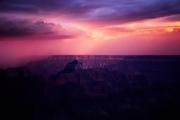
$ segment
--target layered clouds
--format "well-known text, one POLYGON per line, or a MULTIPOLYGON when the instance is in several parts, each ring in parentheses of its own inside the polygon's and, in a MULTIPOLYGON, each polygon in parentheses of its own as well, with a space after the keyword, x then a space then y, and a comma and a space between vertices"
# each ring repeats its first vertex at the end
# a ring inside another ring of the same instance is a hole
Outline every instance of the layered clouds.
POLYGON ((72 18, 85 21, 102 23, 107 22, 115 24, 125 22, 142 20, 146 19, 150 19, 167 16, 176 15, 180 13, 180 1, 178 0, 150 0, 152 1, 144 0, 133 0, 129 1, 121 0, 106 0, 108 1, 100 0, 75 0, 77 1, 71 0, 30 0, 25 0, 27 1, 21 0, 1 0, 0 3, 0 12, 3 13, 25 14, 28 15, 56 15, 53 17, 60 16, 67 16, 68 18, 72 18))
POLYGON ((12 19, 14 20, 4 18, 0 18, 0 38, 7 38, 11 39, 16 38, 22 39, 20 38, 27 39, 63 39, 67 39, 76 37, 77 34, 70 33, 63 28, 60 24, 48 23, 47 23, 43 21, 34 21, 23 19, 12 19))

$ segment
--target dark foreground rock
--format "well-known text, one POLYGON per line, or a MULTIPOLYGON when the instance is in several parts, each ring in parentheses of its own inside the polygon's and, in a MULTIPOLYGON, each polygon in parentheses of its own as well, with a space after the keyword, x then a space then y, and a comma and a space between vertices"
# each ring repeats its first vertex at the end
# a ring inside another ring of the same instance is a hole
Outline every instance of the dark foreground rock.
POLYGON ((76 65, 81 64, 77 61, 72 61, 63 70, 55 73, 56 79, 54 82, 50 76, 50 78, 36 75, 31 73, 27 68, 15 68, 4 70, 0 70, 0 76, 1 110, 1 120, 65 120, 138 120, 165 120, 180 119, 179 113, 180 103, 180 81, 162 80, 155 82, 143 74, 127 74, 117 70, 110 70, 106 68, 88 69, 76 68, 76 65))

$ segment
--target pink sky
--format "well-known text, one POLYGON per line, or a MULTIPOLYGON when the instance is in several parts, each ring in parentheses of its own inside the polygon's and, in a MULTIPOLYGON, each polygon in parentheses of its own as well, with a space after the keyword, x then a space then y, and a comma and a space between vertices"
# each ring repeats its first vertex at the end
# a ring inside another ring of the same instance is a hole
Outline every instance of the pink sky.
POLYGON ((88 54, 95 55, 180 55, 180 2, 177 0, 168 1, 154 0, 150 1, 144 0, 133 0, 129 2, 122 0, 116 1, 118 0, 101 1, 79 0, 75 1, 69 0, 65 1, 59 0, 47 1, 37 0, 38 1, 9 0, 5 1, 0 2, 0 60, 1 64, 6 62, 9 59, 20 59, 27 56, 58 55, 58 54, 62 55, 84 55, 88 54))

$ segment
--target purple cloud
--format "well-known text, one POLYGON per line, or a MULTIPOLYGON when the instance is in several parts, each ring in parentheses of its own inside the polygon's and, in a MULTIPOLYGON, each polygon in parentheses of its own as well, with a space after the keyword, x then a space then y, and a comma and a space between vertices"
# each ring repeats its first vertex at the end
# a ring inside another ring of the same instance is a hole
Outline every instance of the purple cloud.
POLYGON ((34 37, 46 39, 50 38, 53 39, 58 39, 73 38, 76 36, 67 32, 61 25, 52 23, 46 23, 43 21, 39 21, 33 22, 30 20, 11 20, 4 18, 0 18, 0 37, 4 38, 8 37, 8 38, 25 37, 34 37))
MULTIPOLYGON (((36 17, 37 16, 49 15, 55 18, 63 15, 67 17, 66 19, 70 19, 75 20, 76 18, 80 22, 90 23, 95 25, 118 24, 149 19, 160 18, 158 17, 178 16, 180 13, 180 0, 151 0, 152 1, 146 0, 133 0, 129 1, 123 0, 110 0, 106 1, 102 0, 25 0, 0 0, 0 12, 4 15, 13 13, 24 16, 26 19, 26 14, 36 17)), ((53 25, 50 25, 44 22, 41 26, 36 23, 25 21, 13 21, 13 17, 11 21, 7 20, 0 21, 1 26, 0 31, 0 36, 8 36, 6 35, 15 36, 19 36, 35 34, 42 34, 46 35, 55 33, 54 31, 52 32, 53 25), (4 30, 4 24, 8 24, 8 30, 4 30), (19 25, 23 24, 27 25, 19 27, 19 25), (37 29, 41 28, 41 30, 37 29)), ((178 17, 172 19, 180 20, 178 17)))
POLYGON ((146 19, 150 19, 160 17, 173 15, 178 14, 180 14, 180 1, 178 0, 170 0, 172 1, 166 0, 150 0, 152 1, 146 0, 133 0, 129 1, 121 0, 110 0, 106 1, 102 0, 75 0, 77 1, 71 0, 25 0, 27 1, 21 0, 1 0, 0 3, 0 12, 7 13, 21 12, 29 14, 33 14, 35 13, 40 14, 45 13, 47 14, 56 13, 60 15, 64 14, 72 17, 75 18, 79 17, 79 19, 98 22, 103 20, 106 24, 106 22, 114 23, 119 22, 134 21, 146 19))
POLYGON ((138 0, 134 0, 130 2, 126 2, 120 1, 115 4, 115 2, 109 6, 106 5, 103 9, 101 8, 96 9, 91 12, 92 17, 89 19, 85 21, 87 22, 94 23, 99 25, 104 24, 117 24, 126 22, 130 22, 148 19, 170 16, 175 15, 179 15, 180 13, 180 1, 176 0, 169 1, 165 0, 165 1, 156 0, 146 1, 148 0, 144 0, 136 1, 138 0), (98 14, 99 12, 99 16, 98 14))

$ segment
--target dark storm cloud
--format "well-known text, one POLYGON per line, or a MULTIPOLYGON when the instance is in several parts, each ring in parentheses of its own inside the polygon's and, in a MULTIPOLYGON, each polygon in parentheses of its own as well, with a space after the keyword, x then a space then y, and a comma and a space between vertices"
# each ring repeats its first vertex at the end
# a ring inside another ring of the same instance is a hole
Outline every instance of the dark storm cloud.
POLYGON ((180 14, 180 1, 178 0, 133 0, 129 1, 125 0, 1 0, 0 3, 0 12, 7 13, 21 12, 29 14, 35 13, 40 14, 46 14, 53 15, 50 13, 54 13, 57 15, 66 15, 73 18, 77 18, 82 20, 86 22, 92 22, 100 24, 116 24, 126 22, 137 21, 146 19, 150 19, 167 16, 175 15, 180 14))
MULTIPOLYGON (((93 23, 92 22, 100 24, 108 24, 108 23, 112 24, 116 24, 120 23, 137 21, 141 20, 152 19, 162 17, 170 16, 175 15, 179 15, 180 13, 180 1, 178 0, 162 0, 164 1, 157 0, 145 1, 147 0, 142 0, 142 2, 135 2, 132 4, 126 4, 125 6, 125 2, 123 5, 117 5, 113 7, 108 7, 114 10, 113 14, 106 14, 89 19, 91 20, 86 20, 91 23, 93 23)), ((175 20, 179 19, 180 20, 177 16, 175 20)), ((108 12, 107 10, 106 12, 108 12)))
POLYGON ((9 3, 5 2, 1 2, 3 3, 0 3, 0 12, 7 12, 20 13, 18 12, 23 13, 34 13, 32 14, 37 13, 39 12, 38 8, 34 7, 36 6, 30 5, 16 4, 9 3))
POLYGON ((52 37, 57 39, 72 38, 75 36, 68 34, 66 30, 62 28, 63 27, 57 24, 56 25, 52 23, 46 23, 43 21, 39 21, 33 22, 29 20, 11 20, 4 18, 0 18, 0 37, 2 38, 6 38, 6 37, 10 38, 19 37, 33 37, 44 38, 48 38, 52 37))
POLYGON ((99 6, 95 5, 82 6, 82 0, 78 1, 79 0, 74 1, 76 0, 25 0, 1 0, 0 3, 0 12, 23 12, 28 14, 35 13, 52 13, 67 14, 74 15, 72 14, 80 15, 85 13, 91 9, 92 9, 99 6))

